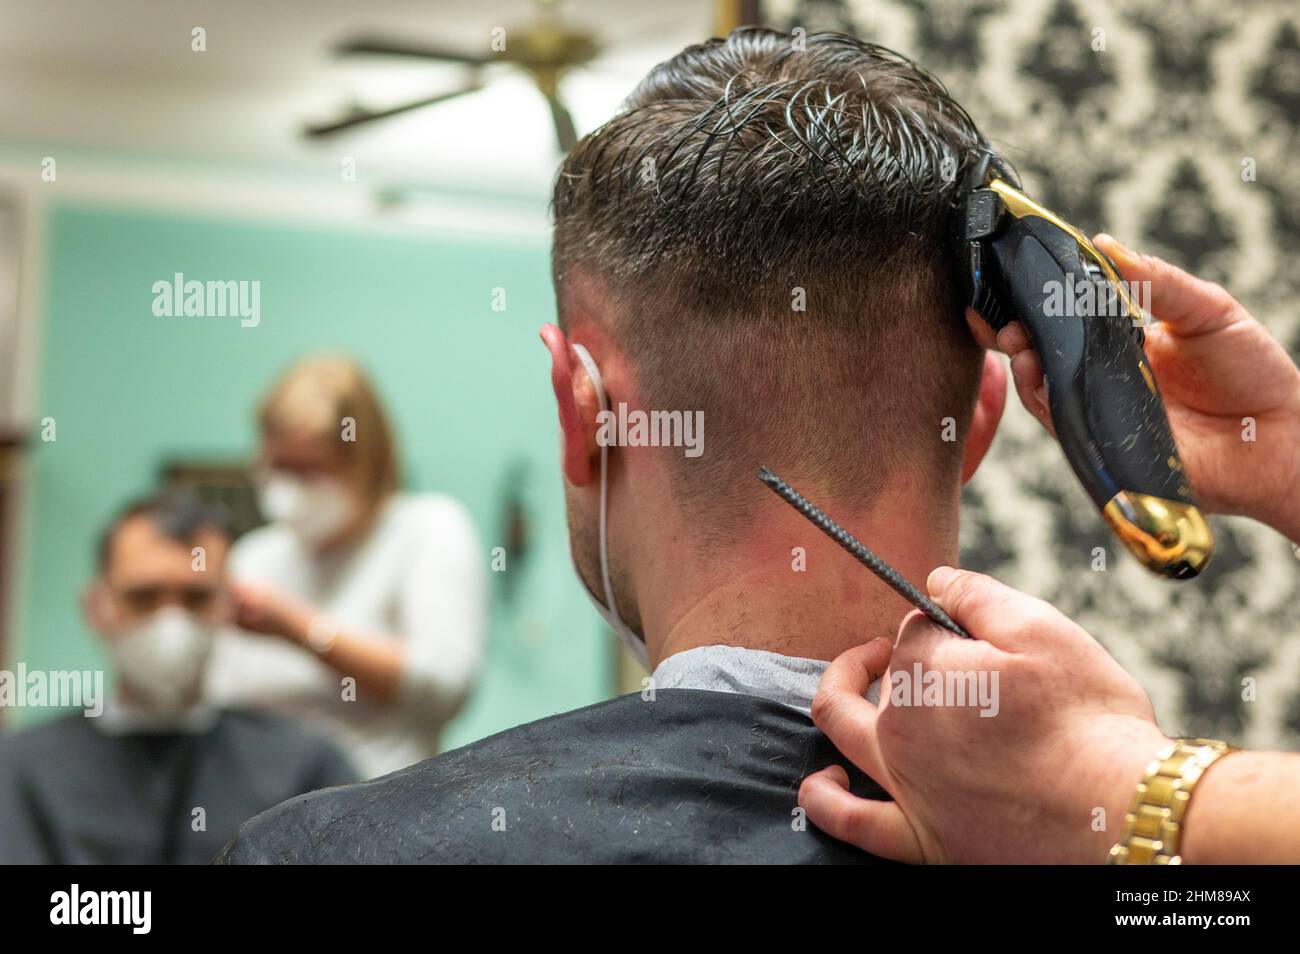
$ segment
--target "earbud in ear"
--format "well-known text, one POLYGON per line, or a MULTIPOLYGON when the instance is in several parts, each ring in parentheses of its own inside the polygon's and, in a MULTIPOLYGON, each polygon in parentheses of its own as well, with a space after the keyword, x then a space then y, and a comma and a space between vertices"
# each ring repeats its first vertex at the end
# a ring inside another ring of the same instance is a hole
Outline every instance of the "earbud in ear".
POLYGON ((602 411, 607 410, 607 402, 600 371, 589 351, 581 344, 573 343, 571 346, 582 364, 592 382, 597 394, 598 402, 602 411))

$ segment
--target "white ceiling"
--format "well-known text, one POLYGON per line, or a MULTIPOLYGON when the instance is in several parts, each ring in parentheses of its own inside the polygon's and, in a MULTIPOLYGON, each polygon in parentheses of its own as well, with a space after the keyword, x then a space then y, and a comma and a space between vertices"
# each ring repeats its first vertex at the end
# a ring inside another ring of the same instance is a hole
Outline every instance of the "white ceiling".
MULTIPOLYGON (((298 132, 305 121, 335 118, 352 102, 379 108, 456 86, 466 74, 456 66, 370 58, 339 59, 329 53, 335 42, 356 32, 486 51, 493 26, 511 28, 536 14, 529 0, 0 0, 0 143, 93 157, 147 157, 152 163, 205 164, 337 177, 341 160, 349 156, 371 180, 535 195, 549 186, 557 159, 548 109, 528 80, 505 65, 490 67, 486 90, 377 124, 322 144, 305 142, 298 132), (191 51, 191 30, 205 28, 207 52, 191 51)), ((570 0, 562 6, 567 20, 599 35, 607 51, 592 67, 567 78, 562 89, 582 133, 606 118, 649 67, 713 32, 713 4, 705 0, 570 0)))

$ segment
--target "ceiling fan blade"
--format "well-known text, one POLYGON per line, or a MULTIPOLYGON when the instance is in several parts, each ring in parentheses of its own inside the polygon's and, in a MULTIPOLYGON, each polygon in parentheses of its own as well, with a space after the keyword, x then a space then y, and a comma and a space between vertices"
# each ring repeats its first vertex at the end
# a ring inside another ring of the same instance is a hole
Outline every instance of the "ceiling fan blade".
POLYGON ((442 93, 382 110, 357 112, 334 121, 305 127, 304 134, 310 138, 324 138, 364 124, 395 116, 446 101, 453 98, 480 90, 483 85, 477 81, 462 88, 442 93))
POLYGON ((441 60, 472 65, 482 65, 492 61, 492 57, 439 46, 367 37, 358 37, 341 43, 334 49, 337 55, 382 55, 441 60))
POLYGON ((567 153, 578 143, 578 137, 571 114, 555 95, 547 95, 546 98, 550 107, 555 128, 558 145, 562 152, 567 153))

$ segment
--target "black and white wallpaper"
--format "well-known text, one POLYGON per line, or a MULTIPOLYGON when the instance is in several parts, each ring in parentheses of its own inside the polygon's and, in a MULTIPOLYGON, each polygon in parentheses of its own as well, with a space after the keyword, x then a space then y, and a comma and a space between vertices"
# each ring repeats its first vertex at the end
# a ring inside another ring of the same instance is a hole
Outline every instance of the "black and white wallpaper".
MULTIPOLYGON (((763 3, 764 19, 772 27, 844 30, 903 51, 938 75, 1019 171, 1028 191, 1089 232, 1107 230, 1133 248, 1160 255, 1231 290, 1295 355, 1300 354, 1300 4, 1275 0, 1245 3, 1154 0, 779 0, 763 3)), ((1147 689, 1166 733, 1214 736, 1254 747, 1300 747, 1300 552, 1277 532, 1243 519, 1213 517, 1217 555, 1198 580, 1176 583, 1154 579, 1114 543, 1060 453, 1013 396, 990 458, 965 492, 963 520, 963 563, 1053 603, 1094 634, 1147 689), (1094 570, 1094 547, 1106 547, 1105 570, 1094 570)))

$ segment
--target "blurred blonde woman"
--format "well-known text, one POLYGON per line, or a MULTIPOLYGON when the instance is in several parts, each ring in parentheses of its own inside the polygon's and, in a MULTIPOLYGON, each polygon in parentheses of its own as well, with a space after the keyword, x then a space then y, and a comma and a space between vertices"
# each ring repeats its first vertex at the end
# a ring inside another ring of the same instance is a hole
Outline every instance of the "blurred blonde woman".
POLYGON ((259 406, 258 500, 270 523, 237 541, 231 556, 239 632, 224 634, 214 652, 208 688, 212 697, 223 704, 266 709, 297 717, 332 736, 366 778, 384 774, 436 754, 441 730, 463 703, 483 656, 486 620, 486 567, 471 519, 461 505, 447 496, 399 492, 399 469, 392 431, 372 386, 356 364, 344 357, 324 356, 302 360, 277 381, 259 406))

